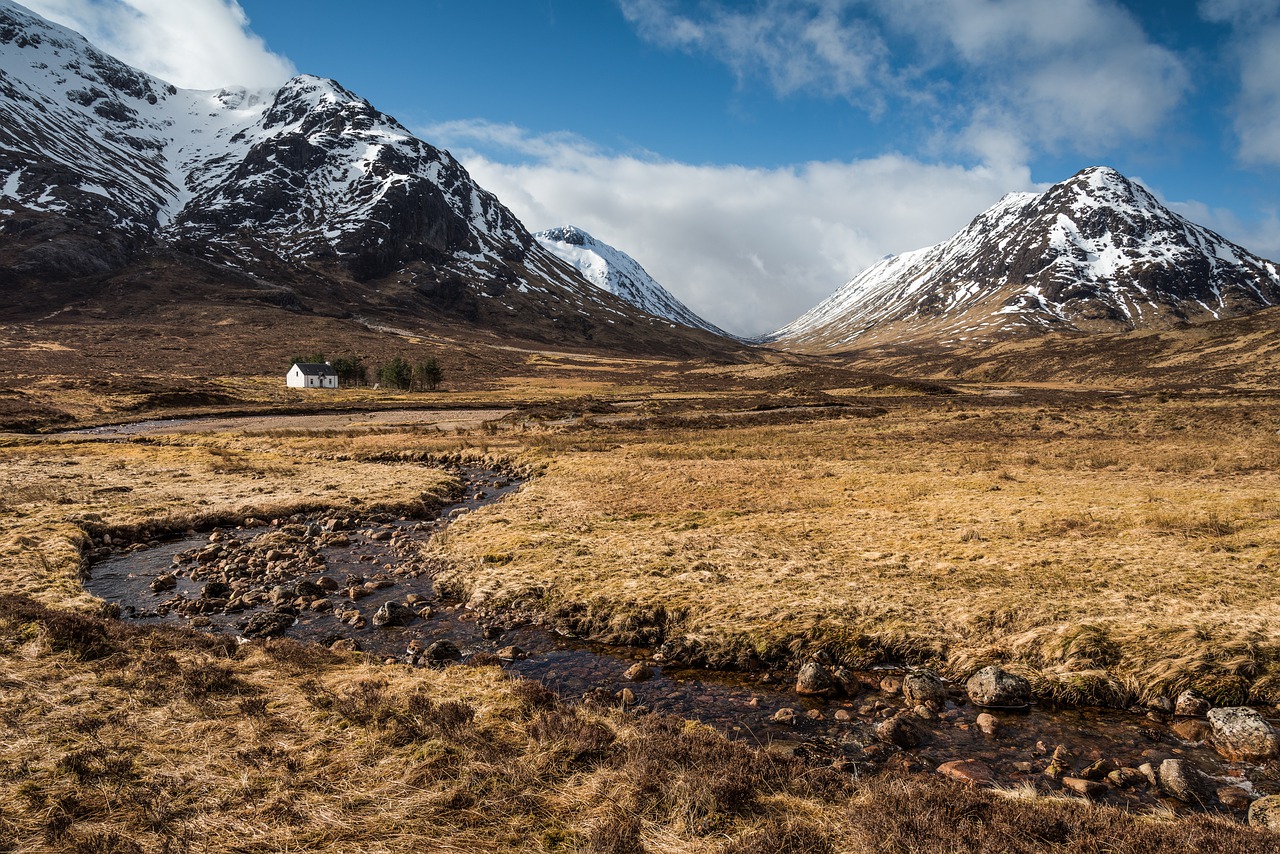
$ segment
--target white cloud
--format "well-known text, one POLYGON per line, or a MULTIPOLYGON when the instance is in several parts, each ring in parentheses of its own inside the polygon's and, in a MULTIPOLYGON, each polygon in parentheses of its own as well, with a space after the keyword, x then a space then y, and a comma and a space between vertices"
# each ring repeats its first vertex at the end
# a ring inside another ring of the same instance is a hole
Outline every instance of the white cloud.
POLYGON ((1233 29, 1231 51, 1240 75, 1240 92, 1233 106, 1234 125, 1239 141, 1238 156, 1241 162, 1252 165, 1280 165, 1280 0, 1208 0, 1201 4, 1201 14, 1208 20, 1231 25, 1233 29))
POLYGON ((574 137, 538 138, 511 126, 470 122, 423 128, 421 136, 450 147, 481 185, 494 192, 534 231, 572 223, 633 256, 660 282, 698 314, 732 332, 750 335, 773 331, 803 313, 883 255, 919 248, 948 238, 1007 191, 1031 189, 1029 171, 1023 166, 967 168, 919 162, 896 154, 851 163, 821 162, 779 169, 689 165, 645 156, 608 153, 574 137))
POLYGON ((183 88, 210 89, 231 85, 277 86, 296 72, 291 62, 269 50, 261 38, 249 31, 249 20, 236 0, 39 0, 21 0, 27 7, 44 17, 80 32, 98 47, 125 62, 183 88))
POLYGON ((878 116, 894 104, 893 120, 900 123, 908 112, 924 113, 946 130, 940 144, 962 143, 978 155, 1064 146, 1095 154, 1126 140, 1151 135, 1169 119, 1188 91, 1191 78, 1177 54, 1149 40, 1134 16, 1113 0, 762 0, 749 6, 718 1, 698 5, 699 13, 678 14, 670 0, 619 0, 620 6, 641 37, 659 45, 713 55, 743 79, 763 74, 781 97, 801 92, 844 98, 878 116))

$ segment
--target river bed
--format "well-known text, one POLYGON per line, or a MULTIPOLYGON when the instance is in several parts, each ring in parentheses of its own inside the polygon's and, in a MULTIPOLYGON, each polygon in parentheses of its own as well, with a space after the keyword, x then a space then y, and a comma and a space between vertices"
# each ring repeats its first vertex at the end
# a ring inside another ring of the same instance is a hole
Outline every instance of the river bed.
MULTIPOLYGON (((1075 773, 1103 758, 1130 769, 1172 758, 1186 759, 1223 789, 1215 809, 1241 815, 1250 797, 1280 792, 1280 779, 1264 768, 1225 761, 1202 738, 1205 727, 1153 712, 1033 707, 1025 712, 987 711, 997 719, 995 735, 984 733, 976 723, 979 712, 954 685, 945 706, 929 719, 912 718, 921 743, 904 749, 877 740, 873 726, 900 712, 911 712, 893 686, 902 669, 888 668, 858 675, 868 687, 853 697, 828 700, 798 697, 790 675, 709 672, 662 665, 647 649, 612 647, 563 636, 532 624, 484 622, 474 613, 437 595, 433 567, 424 561, 420 548, 458 516, 500 500, 522 485, 519 479, 497 470, 459 469, 462 493, 434 520, 318 513, 200 533, 146 548, 133 546, 93 565, 84 584, 91 593, 120 607, 122 619, 143 623, 173 623, 240 635, 281 636, 360 650, 380 661, 421 666, 450 664, 457 660, 493 661, 574 701, 584 697, 642 712, 658 711, 704 722, 739 740, 867 774, 885 766, 924 771, 954 760, 977 759, 991 769, 996 785, 1055 793, 1062 783, 1042 773, 1056 747, 1064 747, 1075 773), (640 662, 651 676, 636 682, 625 675, 640 662), (398 625, 377 625, 380 609, 398 625), (783 709, 795 710, 791 720, 778 720, 783 709)), ((1094 799, 1131 809, 1190 808, 1146 785, 1107 786, 1094 792, 1094 799)))

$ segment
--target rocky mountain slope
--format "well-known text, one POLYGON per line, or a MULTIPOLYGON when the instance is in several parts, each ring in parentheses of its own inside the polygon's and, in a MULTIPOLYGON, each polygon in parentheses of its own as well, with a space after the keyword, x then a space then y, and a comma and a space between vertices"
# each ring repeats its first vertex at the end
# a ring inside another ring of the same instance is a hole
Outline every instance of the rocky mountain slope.
POLYGON ((564 226, 535 233, 534 237, 550 252, 579 270, 588 281, 653 315, 724 336, 728 334, 696 314, 662 286, 631 256, 573 226, 564 226))
POLYGON ((1145 189, 1111 169, 1094 166, 1042 193, 1011 193, 943 244, 883 259, 844 286, 824 302, 769 338, 787 348, 822 350, 889 344, 907 344, 970 347, 1049 332, 1117 332, 1158 329, 1243 315, 1280 303, 1280 273, 1275 265, 1165 208, 1145 189))
POLYGON ((227 273, 227 291, 290 309, 343 316, 468 323, 490 331, 544 341, 682 351, 706 346, 714 339, 647 314, 597 288, 539 244, 498 199, 475 184, 461 164, 333 81, 311 76, 293 78, 277 91, 182 90, 109 57, 72 31, 45 21, 9 0, 0 0, 0 234, 0 309, 11 315, 40 317, 52 312, 91 311, 226 295, 216 285, 206 294, 183 291, 191 265, 213 264, 227 273), (154 283, 150 297, 140 300, 120 282, 144 268, 154 283))

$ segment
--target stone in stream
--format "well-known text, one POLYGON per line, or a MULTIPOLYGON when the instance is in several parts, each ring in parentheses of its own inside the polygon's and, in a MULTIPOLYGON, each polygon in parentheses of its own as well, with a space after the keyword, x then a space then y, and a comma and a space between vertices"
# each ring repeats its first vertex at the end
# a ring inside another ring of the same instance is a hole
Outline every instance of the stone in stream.
POLYGON ((497 654, 500 660, 507 661, 515 661, 524 660, 528 655, 517 645, 509 645, 498 650, 497 654))
POLYGON ((845 695, 849 697, 853 697, 857 695, 861 689, 862 685, 862 681, 855 672, 845 667, 838 667, 833 673, 833 677, 838 684, 845 695))
POLYGON ((803 696, 829 696, 835 692, 836 688, 835 680, 829 670, 822 664, 816 661, 809 661, 802 666, 797 676, 795 692, 803 696))
POLYGON ((417 615, 413 610, 397 601, 389 600, 382 605, 375 613, 372 618, 373 624, 380 627, 397 627, 406 625, 416 619, 417 615))
POLYGON ((1065 746, 1059 744, 1055 749, 1049 763, 1042 773, 1046 776, 1055 779, 1060 779, 1068 775, 1071 770, 1071 762, 1072 756, 1065 746))
POLYGON ((1079 777, 1085 780, 1096 782, 1101 781, 1118 768, 1116 764, 1108 759, 1100 759, 1089 765, 1079 773, 1079 777))
POLYGON ((994 782, 994 776, 989 766, 979 760, 973 759, 949 761, 938 766, 937 771, 943 775, 972 787, 979 787, 989 785, 994 782))
POLYGON ((877 739, 884 743, 906 748, 918 746, 922 739, 920 730, 906 713, 899 713, 875 725, 874 732, 877 739))
POLYGON ((1090 799, 1100 797, 1106 793, 1107 788, 1105 784, 1091 780, 1073 777, 1064 777, 1061 781, 1064 788, 1074 791, 1090 799))
POLYGON ((1270 795, 1258 799, 1251 804, 1248 811, 1248 823, 1252 826, 1260 827, 1275 831, 1280 831, 1280 795, 1270 795))
POLYGON ((1212 727, 1208 722, 1195 718, 1190 718, 1175 721, 1170 728, 1180 738, 1189 742, 1198 743, 1206 741, 1212 734, 1212 727))
POLYGON ((994 716, 987 712, 983 712, 978 715, 975 722, 980 731, 986 735, 994 737, 999 732, 999 722, 994 716))
POLYGON ((1239 787, 1230 785, 1219 786, 1216 792, 1219 803, 1231 810, 1239 812, 1247 810, 1251 805, 1252 800, 1248 791, 1239 787))
POLYGON ((939 710, 945 706, 947 696, 945 685, 939 677, 930 670, 924 669, 905 675, 900 689, 909 706, 926 705, 939 710))
POLYGON ((795 709, 788 707, 784 707, 777 710, 770 719, 774 722, 787 725, 791 725, 796 722, 797 716, 795 709))
POLYGON ((1148 784, 1149 780, 1145 773, 1137 768, 1125 767, 1120 767, 1109 773, 1106 778, 1114 785, 1120 788, 1131 788, 1148 784))
POLYGON ((177 587, 178 581, 177 576, 172 573, 166 573, 158 576, 150 582, 149 587, 153 592, 165 592, 173 590, 177 587))
POLYGON ((1280 753, 1280 739, 1275 731, 1259 712, 1247 707, 1226 707, 1208 711, 1208 720, 1212 730, 1212 741, 1217 752, 1230 761, 1258 763, 1266 762, 1280 753))
POLYGON ((294 624, 296 618, 291 614, 275 611, 258 613, 250 616, 239 625, 245 637, 252 638, 267 638, 279 636, 294 624))
POLYGON ((966 683, 966 692, 970 700, 976 705, 984 707, 1021 708, 1028 706, 1031 701, 1031 689, 1027 680, 993 665, 981 669, 971 676, 966 683))
POLYGON ((1166 696, 1158 696, 1147 701, 1146 706, 1149 710, 1166 715, 1173 714, 1175 710, 1175 705, 1172 699, 1166 696))
POLYGON ((462 654, 458 647, 448 640, 436 640, 426 650, 423 657, 428 661, 433 662, 457 661, 461 660, 462 654))
POLYGON ((642 663, 636 663, 625 671, 623 678, 632 682, 641 682, 649 680, 654 676, 653 672, 649 667, 642 663))
POLYGON ((1161 763, 1156 773, 1160 790, 1183 802, 1205 806, 1211 805, 1215 800, 1215 786, 1206 776, 1185 759, 1174 758, 1165 760, 1161 763))
POLYGON ((1211 705, 1209 701, 1194 691, 1189 689, 1182 692, 1176 699, 1174 711, 1176 715, 1192 717, 1203 717, 1209 712, 1211 705))

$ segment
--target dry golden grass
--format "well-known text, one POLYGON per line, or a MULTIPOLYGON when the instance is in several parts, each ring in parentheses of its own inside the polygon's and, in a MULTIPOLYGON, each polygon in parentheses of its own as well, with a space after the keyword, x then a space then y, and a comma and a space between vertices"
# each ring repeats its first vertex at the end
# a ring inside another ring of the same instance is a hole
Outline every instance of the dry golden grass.
POLYGON ((283 640, 238 646, 228 640, 173 630, 141 631, 0 596, 0 715, 7 737, 0 741, 0 850, 78 852, 240 851, 695 852, 1008 852, 1122 850, 1133 854, 1261 851, 1274 842, 1274 836, 1205 817, 1179 820, 1142 819, 1082 802, 1013 800, 926 778, 881 777, 863 781, 729 742, 703 727, 660 716, 636 718, 600 709, 566 707, 537 684, 510 680, 497 668, 452 667, 442 672, 370 665, 283 640))
POLYGON ((602 429, 496 437, 495 445, 517 443, 547 471, 506 504, 473 515, 452 529, 442 550, 458 565, 456 580, 477 607, 520 607, 551 614, 573 630, 616 641, 671 642, 690 660, 731 665, 749 647, 766 662, 784 663, 824 645, 856 661, 890 657, 930 663, 958 676, 994 660, 1022 666, 1048 694, 1118 703, 1195 684, 1227 702, 1252 685, 1255 699, 1280 702, 1280 611, 1270 578, 1280 557, 1280 441, 1270 400, 1075 402, 1028 405, 1013 401, 899 406, 883 417, 737 429, 627 432, 602 429))
POLYGON ((65 607, 92 605, 93 601, 82 589, 78 576, 87 533, 116 530, 150 535, 226 523, 236 524, 247 516, 275 517, 325 507, 424 511, 439 505, 452 482, 444 472, 409 463, 381 463, 315 458, 302 446, 290 451, 266 443, 208 436, 167 438, 163 442, 141 441, 115 442, 12 439, 0 446, 0 481, 7 485, 0 497, 0 555, 7 565, 0 577, 0 593, 23 593, 65 607))

